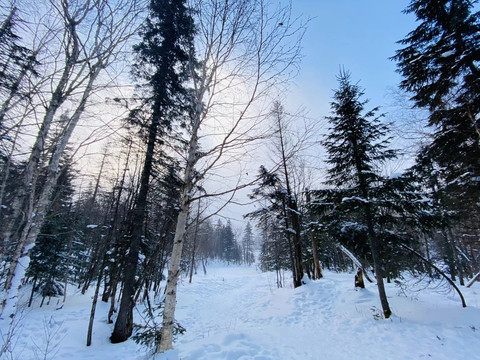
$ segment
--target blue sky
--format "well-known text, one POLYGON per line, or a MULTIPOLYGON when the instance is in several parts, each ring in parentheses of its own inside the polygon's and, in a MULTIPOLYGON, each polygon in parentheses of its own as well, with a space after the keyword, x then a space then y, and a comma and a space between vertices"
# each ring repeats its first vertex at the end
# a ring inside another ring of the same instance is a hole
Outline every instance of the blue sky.
POLYGON ((371 106, 385 106, 393 101, 386 97, 389 88, 394 88, 401 78, 395 71, 395 62, 387 59, 395 54, 395 50, 401 46, 395 43, 415 28, 414 16, 401 13, 409 5, 409 0, 292 0, 294 13, 312 17, 303 42, 303 58, 300 74, 295 78, 292 90, 294 99, 286 100, 289 106, 302 105, 306 107, 311 117, 320 117, 328 114, 333 89, 337 88, 336 76, 341 65, 350 71, 355 82, 360 80, 360 85, 365 88, 366 97, 371 99, 371 106))

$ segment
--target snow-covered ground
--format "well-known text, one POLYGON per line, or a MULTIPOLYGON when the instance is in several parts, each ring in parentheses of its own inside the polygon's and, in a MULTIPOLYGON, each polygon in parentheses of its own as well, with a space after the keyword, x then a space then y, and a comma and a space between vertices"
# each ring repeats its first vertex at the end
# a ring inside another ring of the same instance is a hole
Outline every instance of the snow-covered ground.
MULTIPOLYGON (((326 272, 324 278, 296 289, 288 287, 279 289, 275 287, 275 274, 259 272, 255 267, 241 267, 216 264, 208 268, 208 273, 195 276, 192 285, 184 280, 179 287, 177 319, 187 330, 175 343, 175 350, 161 356, 156 359, 212 360, 219 359, 237 360, 324 359, 382 359, 480 359, 480 283, 476 283, 469 289, 463 288, 468 307, 462 308, 457 294, 432 289, 416 293, 403 292, 393 284, 386 284, 390 304, 394 314, 390 320, 379 320, 380 307, 375 285, 368 283, 366 289, 354 290, 353 275, 326 272)), ((113 326, 106 323, 108 304, 98 303, 92 346, 86 347, 86 335, 90 309, 91 295, 72 294, 62 309, 56 310, 56 302, 52 300, 51 304, 40 309, 38 305, 23 311, 21 324, 16 327, 15 341, 12 345, 13 353, 4 354, 5 359, 68 359, 75 360, 94 359, 111 360, 131 359, 142 360, 150 358, 146 350, 132 341, 111 345, 108 340, 113 326)), ((136 319, 140 319, 140 312, 136 312, 136 319)))

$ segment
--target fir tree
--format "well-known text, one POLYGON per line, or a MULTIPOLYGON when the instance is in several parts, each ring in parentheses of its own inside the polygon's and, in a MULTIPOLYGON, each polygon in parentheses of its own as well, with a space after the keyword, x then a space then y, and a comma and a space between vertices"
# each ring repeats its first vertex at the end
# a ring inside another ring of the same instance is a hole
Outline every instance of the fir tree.
POLYGON ((331 104, 332 116, 327 118, 331 125, 330 132, 324 142, 328 155, 327 161, 330 165, 327 184, 337 189, 344 189, 348 191, 337 192, 335 202, 344 205, 344 211, 338 213, 344 216, 346 212, 351 211, 360 212, 364 220, 364 224, 352 224, 354 228, 360 232, 364 232, 368 238, 369 246, 373 261, 379 294, 385 318, 388 318, 391 314, 383 283, 384 265, 379 252, 379 240, 374 221, 376 215, 375 210, 371 203, 372 193, 376 185, 381 179, 377 165, 396 156, 395 152, 388 149, 387 126, 380 122, 380 116, 376 115, 378 107, 369 111, 365 111, 366 100, 362 100, 364 93, 358 85, 352 84, 349 73, 342 71, 338 77, 339 87, 334 94, 334 100, 331 104))
POLYGON ((393 59, 397 61, 398 70, 403 76, 401 88, 411 93, 415 106, 430 109, 429 124, 433 129, 433 141, 422 149, 422 157, 434 163, 445 184, 445 189, 455 198, 456 210, 462 210, 467 214, 478 210, 477 204, 480 194, 480 91, 480 12, 473 12, 476 1, 464 0, 413 0, 404 12, 415 14, 419 25, 400 42, 404 47, 397 52, 393 59))

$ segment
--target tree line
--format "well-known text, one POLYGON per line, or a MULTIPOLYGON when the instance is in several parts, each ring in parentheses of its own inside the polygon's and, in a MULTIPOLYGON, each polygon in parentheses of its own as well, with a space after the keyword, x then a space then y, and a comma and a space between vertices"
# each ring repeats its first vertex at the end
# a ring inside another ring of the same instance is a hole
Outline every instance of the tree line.
POLYGON ((307 179, 294 175, 302 165, 294 156, 302 146, 302 137, 291 137, 293 142, 287 149, 284 145, 289 122, 294 120, 279 102, 273 105, 271 115, 278 138, 276 162, 271 164, 273 169, 260 168, 261 184, 250 195, 266 205, 247 215, 256 220, 264 238, 260 259, 264 269, 277 271, 278 286, 284 286, 284 279, 279 275, 284 268, 293 271, 293 286, 301 286, 304 273, 313 279, 322 277, 320 264, 330 269, 343 270, 351 266, 359 269, 358 275, 375 276, 384 317, 391 315, 383 280, 390 281, 399 277, 407 270, 415 274, 443 275, 457 290, 454 280, 465 286, 465 279, 479 279, 479 175, 480 135, 479 128, 478 67, 480 59, 478 51, 480 29, 479 13, 473 11, 474 1, 445 1, 435 2, 416 0, 404 12, 415 14, 420 25, 399 42, 401 47, 392 58, 403 78, 399 87, 410 94, 412 107, 427 111, 430 136, 418 151, 415 164, 401 173, 387 174, 388 162, 397 159, 400 151, 391 148, 390 143, 395 134, 378 107, 369 108, 363 89, 345 69, 337 77, 339 85, 331 102, 331 115, 326 118, 329 128, 321 144, 326 152, 327 168, 322 187, 312 187, 307 179), (297 187, 292 189, 291 182, 297 182, 297 187))

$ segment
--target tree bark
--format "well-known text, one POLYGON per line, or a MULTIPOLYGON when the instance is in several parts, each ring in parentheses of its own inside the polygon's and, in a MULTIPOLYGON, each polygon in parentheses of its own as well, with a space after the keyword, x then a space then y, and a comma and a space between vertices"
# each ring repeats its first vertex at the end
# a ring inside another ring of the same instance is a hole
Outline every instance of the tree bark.
POLYGON ((173 336, 174 316, 176 305, 176 298, 177 284, 179 276, 179 266, 182 252, 186 222, 188 213, 188 206, 184 201, 177 219, 177 223, 170 265, 168 272, 167 284, 165 291, 165 307, 164 307, 160 342, 157 346, 156 352, 159 353, 172 349, 173 343, 173 336))
POLYGON ((132 212, 131 222, 129 226, 131 239, 123 281, 122 297, 114 330, 110 338, 112 343, 117 343, 125 341, 131 336, 133 328, 133 314, 135 287, 135 278, 137 270, 141 239, 144 225, 148 191, 149 191, 149 181, 153 166, 153 157, 160 118, 153 116, 149 129, 149 135, 147 147, 141 179, 139 193, 135 207, 132 212))
MULTIPOLYGON (((388 319, 392 313, 388 301, 384 285, 383 276, 383 269, 382 269, 380 256, 378 250, 378 245, 376 236, 373 225, 371 211, 369 202, 365 206, 365 212, 369 237, 369 241, 371 249, 374 266, 376 281, 377 279, 377 286, 382 307, 383 312, 385 319, 388 319)), ((364 196, 367 195, 365 190, 364 192, 364 196)))
POLYGON ((182 189, 181 188, 180 211, 177 217, 177 221, 173 246, 165 293, 165 298, 160 343, 157 345, 156 352, 159 353, 172 349, 173 343, 173 336, 174 316, 176 305, 176 297, 177 285, 179 274, 179 268, 184 241, 184 237, 188 213, 189 212, 191 192, 193 188, 194 167, 197 159, 196 155, 198 148, 198 138, 197 136, 200 124, 201 108, 201 103, 198 103, 196 109, 196 116, 192 128, 192 134, 189 143, 182 189))

